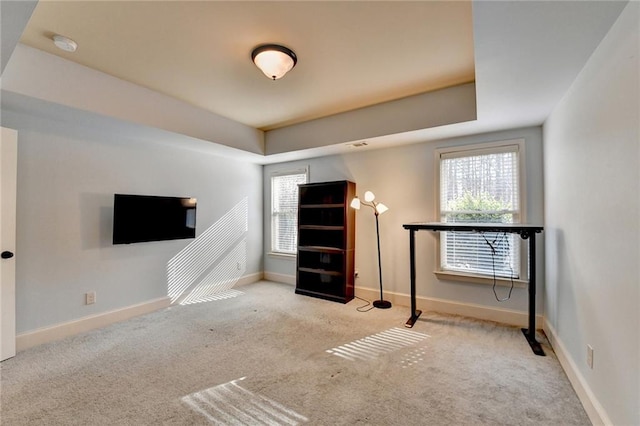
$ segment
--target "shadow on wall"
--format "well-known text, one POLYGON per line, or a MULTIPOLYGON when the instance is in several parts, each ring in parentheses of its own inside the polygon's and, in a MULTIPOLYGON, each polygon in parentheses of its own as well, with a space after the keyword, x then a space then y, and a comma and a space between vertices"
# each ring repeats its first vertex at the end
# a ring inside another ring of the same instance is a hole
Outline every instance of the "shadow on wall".
POLYGON ((232 297, 240 292, 229 291, 245 273, 246 267, 247 249, 246 236, 248 229, 248 198, 245 197, 204 232, 171 259, 167 264, 168 294, 172 304, 179 304, 183 305, 203 302, 220 299, 222 294, 232 297))
MULTIPOLYGON (((573 285, 575 278, 572 273, 571 268, 575 261, 570 256, 570 251, 567 249, 564 231, 561 229, 550 227, 545 230, 545 266, 546 270, 544 291, 545 295, 544 303, 545 311, 545 316, 552 326, 557 330, 559 326, 558 322, 560 313, 558 309, 561 304, 566 303, 564 310, 565 315, 568 311, 567 306, 575 306, 575 296, 573 293, 573 285), (566 297, 570 295, 570 299, 566 297)), ((573 318, 574 324, 579 324, 577 316, 573 318)))
POLYGON ((81 193, 79 201, 81 246, 83 250, 88 250, 111 247, 112 243, 113 209, 113 194, 97 193, 81 193))

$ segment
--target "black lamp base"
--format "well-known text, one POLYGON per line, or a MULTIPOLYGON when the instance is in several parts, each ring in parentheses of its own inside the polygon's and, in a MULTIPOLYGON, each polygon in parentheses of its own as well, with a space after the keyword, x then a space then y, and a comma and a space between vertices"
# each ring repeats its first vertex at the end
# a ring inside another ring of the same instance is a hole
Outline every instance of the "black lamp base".
POLYGON ((391 302, 384 300, 377 300, 372 303, 374 307, 381 309, 388 309, 392 307, 392 306, 391 302))

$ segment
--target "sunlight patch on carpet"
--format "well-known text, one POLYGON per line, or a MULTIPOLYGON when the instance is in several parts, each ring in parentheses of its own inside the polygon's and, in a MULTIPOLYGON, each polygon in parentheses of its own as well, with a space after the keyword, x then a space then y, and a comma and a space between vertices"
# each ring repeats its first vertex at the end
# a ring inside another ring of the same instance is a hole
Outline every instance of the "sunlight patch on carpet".
POLYGON ((404 356, 400 362, 401 368, 406 368, 416 364, 423 361, 426 352, 426 347, 422 346, 411 351, 404 355, 404 356))
POLYGON ((238 383, 247 377, 238 379, 185 396, 181 400, 193 410, 206 418, 211 424, 230 425, 297 425, 308 421, 309 419, 277 402, 241 387, 238 383))
POLYGON ((331 349, 325 352, 353 361, 358 360, 369 360, 374 359, 381 355, 389 353, 418 343, 429 337, 429 335, 396 327, 331 349))

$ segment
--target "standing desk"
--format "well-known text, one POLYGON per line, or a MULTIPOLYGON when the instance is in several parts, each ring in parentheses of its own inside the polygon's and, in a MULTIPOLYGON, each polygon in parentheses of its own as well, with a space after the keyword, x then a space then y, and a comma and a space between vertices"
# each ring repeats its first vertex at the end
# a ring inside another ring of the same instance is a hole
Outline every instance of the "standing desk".
POLYGON ((522 331, 535 355, 546 356, 539 342, 536 341, 535 334, 536 328, 535 324, 536 282, 536 255, 535 234, 542 232, 543 227, 523 224, 481 223, 453 223, 429 222, 427 223, 414 223, 404 224, 402 227, 410 231, 410 269, 411 291, 411 316, 404 326, 412 328, 422 311, 416 309, 416 279, 415 256, 415 233, 420 230, 466 232, 476 232, 480 233, 491 232, 502 232, 519 234, 522 239, 529 240, 529 279, 528 294, 529 300, 528 329, 523 328, 522 331))

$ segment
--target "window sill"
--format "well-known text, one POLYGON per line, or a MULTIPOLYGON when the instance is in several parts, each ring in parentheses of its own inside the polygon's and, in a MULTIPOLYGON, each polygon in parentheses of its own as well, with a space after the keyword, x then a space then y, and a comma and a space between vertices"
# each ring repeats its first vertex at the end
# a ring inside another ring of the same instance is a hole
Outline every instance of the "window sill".
POLYGON ((271 257, 285 259, 294 260, 298 257, 297 256, 296 254, 283 253, 279 252, 268 252, 267 255, 271 257))
MULTIPOLYGON (((461 272, 447 271, 440 271, 433 271, 439 280, 454 281, 477 284, 493 285, 494 282, 493 277, 489 277, 481 275, 471 274, 466 274, 461 272)), ((512 283, 510 279, 500 277, 496 277, 496 285, 500 286, 511 287, 512 283)), ((528 281, 520 279, 513 279, 513 285, 517 288, 528 288, 528 281)))

